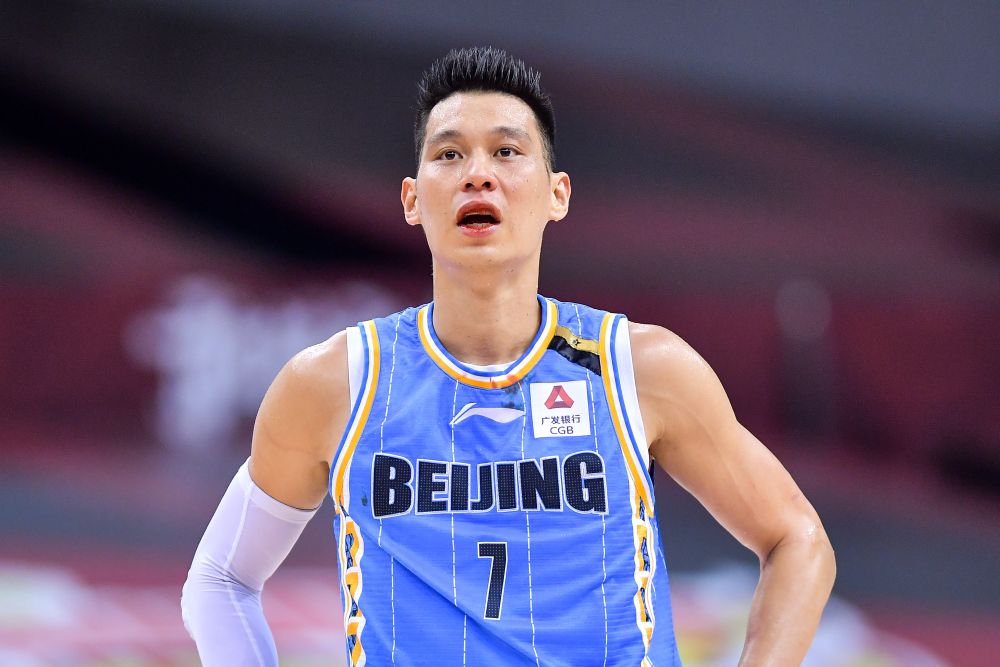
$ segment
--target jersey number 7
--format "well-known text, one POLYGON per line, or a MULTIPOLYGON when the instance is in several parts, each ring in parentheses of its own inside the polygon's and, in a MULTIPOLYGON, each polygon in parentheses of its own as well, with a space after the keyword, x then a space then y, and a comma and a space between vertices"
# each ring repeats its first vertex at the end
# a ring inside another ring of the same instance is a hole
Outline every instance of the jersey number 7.
POLYGON ((500 618, 507 567, 507 542, 478 542, 478 558, 491 558, 491 567, 484 614, 485 619, 495 620, 500 618))

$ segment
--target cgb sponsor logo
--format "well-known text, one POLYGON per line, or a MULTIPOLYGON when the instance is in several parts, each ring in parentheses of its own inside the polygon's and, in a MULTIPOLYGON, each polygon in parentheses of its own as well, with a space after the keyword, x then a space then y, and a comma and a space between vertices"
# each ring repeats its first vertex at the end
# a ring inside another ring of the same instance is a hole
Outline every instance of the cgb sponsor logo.
POLYGON ((590 400, 586 380, 545 383, 530 383, 529 388, 530 392, 533 432, 534 438, 584 436, 591 434, 590 400))

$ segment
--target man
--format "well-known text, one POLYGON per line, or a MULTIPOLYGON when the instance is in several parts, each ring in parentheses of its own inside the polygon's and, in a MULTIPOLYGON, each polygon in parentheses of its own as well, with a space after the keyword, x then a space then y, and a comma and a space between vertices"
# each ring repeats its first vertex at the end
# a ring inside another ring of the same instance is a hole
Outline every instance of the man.
POLYGON ((265 396, 255 425, 251 457, 230 486, 199 547, 183 595, 184 619, 206 665, 277 664, 274 645, 260 606, 260 591, 327 493, 334 499, 349 665, 678 665, 666 571, 654 508, 651 460, 699 499, 724 527, 758 555, 762 566, 740 665, 799 665, 806 652, 833 584, 835 558, 819 518, 780 463, 738 422, 714 373, 688 345, 664 328, 627 322, 624 317, 536 295, 544 227, 567 214, 571 192, 569 175, 554 170, 554 114, 536 73, 501 51, 480 48, 452 52, 432 66, 421 81, 416 128, 417 176, 403 180, 401 198, 406 222, 423 228, 433 259, 433 303, 356 326, 296 355, 281 371, 265 396))

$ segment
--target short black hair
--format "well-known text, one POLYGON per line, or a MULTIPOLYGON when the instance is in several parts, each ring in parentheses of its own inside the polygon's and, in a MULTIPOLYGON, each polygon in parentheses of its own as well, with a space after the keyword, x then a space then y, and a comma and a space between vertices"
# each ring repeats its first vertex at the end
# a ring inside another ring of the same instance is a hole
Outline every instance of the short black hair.
POLYGON ((525 65, 522 60, 516 59, 503 50, 492 47, 473 47, 452 50, 445 56, 435 61, 423 74, 419 80, 414 134, 416 157, 418 168, 425 137, 427 119, 434 106, 454 93, 464 91, 500 92, 515 96, 525 102, 533 111, 540 128, 544 154, 550 171, 555 171, 555 123, 553 106, 549 97, 541 88, 539 72, 525 65))

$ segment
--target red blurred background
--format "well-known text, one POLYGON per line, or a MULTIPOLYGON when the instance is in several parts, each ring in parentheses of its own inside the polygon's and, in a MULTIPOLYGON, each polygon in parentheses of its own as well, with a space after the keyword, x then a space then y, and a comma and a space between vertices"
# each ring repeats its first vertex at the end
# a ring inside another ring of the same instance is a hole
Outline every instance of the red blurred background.
MULTIPOLYGON (((427 64, 453 46, 491 43, 539 67, 557 108, 557 164, 574 178, 571 216, 546 232, 541 291, 669 327, 689 341, 717 370, 742 421, 780 456, 820 512, 839 556, 836 594, 807 665, 987 665, 1000 649, 1000 345, 1000 58, 1000 10, 984 4, 780 7, 775 3, 712 8, 516 2, 475 12, 446 3, 345 5, 196 2, 119 4, 0 2, 0 496, 0 665, 193 664, 195 653, 180 624, 178 593, 197 541, 235 469, 248 453, 251 422, 268 383, 288 356, 352 323, 430 299, 429 255, 420 232, 403 224, 398 204, 399 179, 413 172, 412 109, 416 78, 427 64)), ((756 561, 664 474, 657 479, 667 560, 677 582, 676 620, 687 665, 735 664, 756 561)), ((265 608, 289 664, 327 664, 343 655, 328 505, 267 590, 265 608)))

